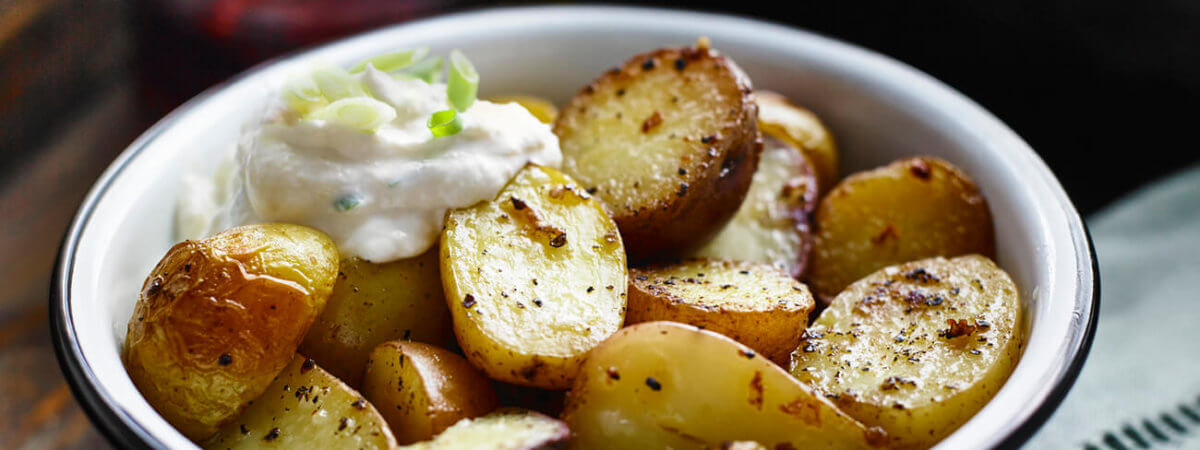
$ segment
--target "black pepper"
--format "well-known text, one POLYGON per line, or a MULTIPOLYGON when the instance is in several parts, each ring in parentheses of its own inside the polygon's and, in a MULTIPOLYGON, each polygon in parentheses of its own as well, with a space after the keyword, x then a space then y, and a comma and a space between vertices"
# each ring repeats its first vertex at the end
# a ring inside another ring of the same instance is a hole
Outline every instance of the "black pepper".
POLYGON ((651 390, 656 391, 660 391, 662 386, 654 377, 646 377, 645 383, 651 390))

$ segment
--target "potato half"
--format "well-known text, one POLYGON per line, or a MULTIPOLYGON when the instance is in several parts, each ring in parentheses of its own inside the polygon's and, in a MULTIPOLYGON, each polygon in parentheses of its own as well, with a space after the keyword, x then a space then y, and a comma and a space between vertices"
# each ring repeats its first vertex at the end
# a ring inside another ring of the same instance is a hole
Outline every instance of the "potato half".
POLYGON ((367 399, 380 408, 400 444, 407 444, 430 439, 462 419, 483 416, 498 407, 497 397, 491 386, 491 382, 460 356, 448 350, 417 342, 405 341, 388 341, 377 346, 371 354, 367 366, 362 390, 367 399))
POLYGON ((731 60, 707 48, 672 48, 637 55, 583 88, 561 113, 554 126, 563 152, 563 169, 608 206, 623 235, 631 257, 636 260, 669 256, 709 240, 737 210, 748 188, 758 163, 761 141, 757 126, 757 106, 753 103, 749 78, 731 60))
POLYGON ((806 286, 768 264, 697 259, 673 264, 631 269, 626 324, 665 320, 690 324, 727 336, 752 348, 771 360, 785 364, 799 342, 815 303, 806 286))
POLYGON ((765 137, 760 162, 747 195, 734 217, 713 239, 694 252, 693 256, 746 261, 772 264, 794 277, 800 277, 806 269, 813 240, 810 224, 812 214, 818 203, 817 183, 810 161, 795 147, 774 137, 765 137))
POLYGON ((441 240, 440 257, 444 290, 460 345, 470 361, 494 379, 522 385, 554 389, 568 388, 585 353, 620 327, 625 315, 627 280, 625 253, 619 231, 603 207, 573 180, 556 170, 529 164, 504 187, 495 200, 449 212, 441 240))
POLYGON ((392 339, 413 340, 446 347, 456 346, 450 314, 443 296, 436 248, 416 257, 383 264, 372 263, 358 258, 342 259, 337 281, 325 309, 312 326, 299 349, 335 375, 352 386, 359 387, 369 353, 379 344, 392 339))
POLYGON ((146 279, 128 327, 122 358, 131 379, 152 407, 187 437, 197 441, 212 435, 217 429, 235 418, 251 400, 260 395, 291 359, 311 324, 325 306, 338 271, 338 255, 334 244, 327 235, 306 227, 283 224, 261 224, 234 228, 203 240, 183 242, 172 247, 146 279))
POLYGON ((569 435, 569 430, 563 422, 536 412, 507 408, 477 419, 465 419, 449 428, 432 440, 404 447, 413 450, 454 450, 463 449, 486 450, 545 450, 559 448, 569 435))
POLYGON ((808 109, 796 105, 780 94, 768 91, 756 91, 755 96, 759 111, 759 126, 762 134, 783 140, 800 150, 812 162, 821 194, 827 193, 837 181, 839 170, 838 152, 833 136, 816 115, 808 109))
POLYGON ((869 429, 843 413, 780 368, 743 345, 718 334, 671 322, 651 322, 625 328, 593 350, 581 368, 562 417, 574 434, 568 446, 581 449, 664 448, 713 448, 727 441, 755 441, 772 448, 821 449, 871 448, 873 444, 886 443, 886 436, 879 429, 869 429))
POLYGON ((396 447, 396 441, 378 410, 351 388, 316 365, 314 361, 298 354, 262 395, 242 414, 204 445, 209 449, 276 449, 299 448, 330 449, 388 449, 396 447))
POLYGON ((917 157, 897 161, 887 166, 853 175, 844 180, 822 200, 816 215, 816 236, 808 278, 815 293, 822 301, 828 302, 849 284, 883 267, 935 256, 949 257, 975 253, 991 257, 995 247, 992 220, 985 198, 970 178, 948 162, 933 157, 917 157))
POLYGON ((540 121, 548 124, 552 123, 557 119, 558 113, 558 108, 551 102, 543 98, 529 95, 507 95, 489 98, 488 100, 494 103, 517 103, 526 109, 540 121))
POLYGON ((970 255, 951 259, 935 258, 885 268, 851 285, 835 299, 806 333, 806 339, 793 355, 792 373, 831 398, 845 412, 871 426, 879 426, 890 434, 893 446, 901 448, 928 448, 963 424, 999 390, 1015 366, 1021 352, 1021 308, 1016 287, 1006 273, 984 256, 970 255))

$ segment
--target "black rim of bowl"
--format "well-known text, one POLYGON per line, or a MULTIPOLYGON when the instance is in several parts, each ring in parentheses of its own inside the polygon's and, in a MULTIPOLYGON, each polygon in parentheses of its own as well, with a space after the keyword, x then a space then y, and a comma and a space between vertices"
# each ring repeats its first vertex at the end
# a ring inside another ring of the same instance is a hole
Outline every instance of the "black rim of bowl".
MULTIPOLYGON (((72 393, 90 419, 110 442, 120 448, 163 448, 167 446, 120 407, 109 394, 102 391, 92 382, 97 376, 84 357, 74 328, 69 300, 71 283, 78 241, 96 206, 116 177, 124 171, 125 167, 179 117, 225 87, 276 63, 312 49, 306 47, 261 63, 205 91, 178 107, 135 140, 112 165, 109 171, 98 180, 73 219, 63 238, 53 272, 49 295, 50 331, 56 357, 72 393)), ((1077 350, 1045 399, 1015 430, 997 444, 997 448, 1017 448, 1031 438, 1057 409, 1076 380, 1090 351, 1094 337, 1100 308, 1100 276, 1098 262, 1090 230, 1072 205, 1066 212, 1078 227, 1070 231, 1073 237, 1082 236, 1086 243, 1092 281, 1090 305, 1077 350)), ((511 10, 524 8, 499 8, 494 10, 511 10)), ((429 18, 405 23, 418 23, 429 18)), ((321 46, 335 44, 341 41, 334 41, 321 46)), ((759 19, 751 19, 765 23, 772 23, 759 19)), ((433 17, 442 18, 459 14, 433 17)))

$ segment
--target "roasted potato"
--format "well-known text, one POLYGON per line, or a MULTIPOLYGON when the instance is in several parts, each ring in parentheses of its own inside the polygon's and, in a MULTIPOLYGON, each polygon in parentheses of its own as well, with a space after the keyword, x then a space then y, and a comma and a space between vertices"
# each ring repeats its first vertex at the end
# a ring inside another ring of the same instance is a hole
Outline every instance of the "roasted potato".
POLYGON ((762 144, 757 125, 757 108, 753 102, 749 80, 733 61, 705 47, 697 48, 662 49, 633 57, 621 67, 607 72, 582 89, 561 113, 553 128, 559 137, 563 155, 563 169, 608 206, 623 235, 631 258, 637 260, 673 255, 706 242, 730 219, 741 203, 756 169, 762 144))
POLYGON ((759 111, 759 126, 762 134, 783 140, 801 150, 814 166, 820 194, 827 193, 837 181, 839 170, 838 152, 833 136, 816 115, 807 109, 794 104, 780 94, 768 91, 756 91, 755 96, 759 111))
POLYGON ((771 360, 785 364, 799 342, 815 303, 806 286, 769 265, 758 263, 697 259, 673 264, 631 269, 626 324, 666 320, 694 325, 729 337, 750 347, 771 360))
POLYGON ((243 413, 204 445, 210 449, 261 449, 280 448, 347 449, 388 449, 396 447, 396 441, 378 410, 351 388, 318 366, 313 360, 297 355, 284 371, 278 375, 266 391, 243 413))
POLYGON ((897 161, 887 166, 848 177, 823 199, 816 213, 816 236, 808 278, 811 286, 820 300, 828 302, 850 283, 886 266, 937 256, 949 257, 974 253, 992 257, 994 253, 994 234, 991 216, 985 198, 971 179, 949 163, 932 157, 917 157, 897 161))
POLYGON ((535 412, 509 408, 475 419, 465 419, 444 431, 431 441, 420 442, 403 448, 414 450, 450 450, 465 449, 488 450, 541 450, 557 448, 569 437, 569 430, 563 422, 535 412))
POLYGON ((450 307, 458 341, 470 361, 494 379, 516 384, 552 389, 568 388, 584 354, 619 328, 624 321, 627 281, 625 251, 617 228, 600 203, 586 193, 575 181, 556 170, 530 164, 516 175, 493 200, 449 212, 440 245, 440 258, 445 298, 450 307))
POLYGON ((817 182, 811 165, 806 157, 792 145, 771 137, 764 137, 765 142, 758 168, 745 199, 731 221, 711 240, 693 254, 695 256, 756 262, 772 264, 794 277, 799 277, 804 273, 812 246, 813 237, 810 226, 811 216, 818 203, 817 182))
POLYGON ((950 259, 936 258, 887 267, 851 285, 820 315, 793 356, 792 373, 832 399, 845 412, 868 425, 882 427, 892 437, 891 445, 898 448, 927 448, 948 435, 975 414, 999 390, 1015 366, 1021 352, 1021 309, 1016 288, 1006 273, 984 256, 972 255, 950 259))
POLYGON ((357 258, 344 259, 326 308, 313 325, 299 349, 340 379, 359 388, 368 356, 375 346, 392 339, 413 340, 450 348, 456 345, 450 314, 443 297, 436 248, 417 257, 381 264, 373 263, 357 258))
POLYGON ((202 440, 236 417, 251 400, 263 393, 276 375, 288 364, 312 322, 321 312, 331 292, 338 269, 338 254, 332 239, 318 231, 297 225, 265 224, 233 228, 204 240, 183 242, 172 247, 146 279, 128 327, 122 358, 131 379, 150 405, 189 439, 202 440))
POLYGON ((508 95, 493 97, 488 100, 494 103, 517 103, 527 110, 540 121, 548 124, 552 123, 557 119, 558 113, 558 109, 554 104, 547 100, 539 97, 527 95, 508 95))
POLYGON ((419 342, 393 340, 382 343, 373 350, 367 363, 362 392, 369 401, 380 408, 400 444, 407 444, 430 439, 462 419, 478 417, 490 412, 498 407, 497 397, 491 386, 491 382, 460 356, 450 351, 419 342))
POLYGON ((843 413, 785 371, 746 347, 718 334, 671 322, 653 322, 626 327, 594 349, 585 361, 570 393, 563 418, 574 434, 568 446, 581 449, 620 448, 702 448, 721 445, 725 441, 750 440, 765 444, 768 448, 829 449, 867 448, 887 441, 879 429, 869 429, 843 413))

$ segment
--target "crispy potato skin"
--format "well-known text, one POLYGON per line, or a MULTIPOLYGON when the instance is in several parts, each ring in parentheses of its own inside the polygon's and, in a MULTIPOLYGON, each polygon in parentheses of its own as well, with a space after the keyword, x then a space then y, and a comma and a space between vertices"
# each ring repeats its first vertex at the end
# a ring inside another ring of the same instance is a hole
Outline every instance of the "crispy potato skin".
POLYGON ((570 433, 566 425, 561 421, 539 413, 515 408, 505 408, 479 418, 462 420, 431 440, 418 443, 401 448, 407 450, 452 450, 465 449, 488 450, 547 450, 560 448, 570 433))
POLYGON ((573 180, 556 170, 531 164, 516 175, 494 200, 449 212, 439 247, 444 294, 451 311, 456 336, 468 360, 492 378, 504 382, 548 389, 568 388, 585 353, 620 328, 625 316, 627 280, 625 252, 618 229, 601 204, 588 194, 573 180))
POLYGON ((660 49, 631 58, 620 68, 607 72, 582 89, 563 110, 554 126, 564 154, 564 169, 606 204, 618 224, 632 260, 657 259, 677 255, 708 240, 730 219, 743 199, 755 171, 762 146, 749 78, 731 61, 708 48, 660 49))
POLYGON ((353 387, 361 386, 363 371, 370 353, 377 345, 392 339, 408 339, 447 347, 456 346, 450 314, 444 299, 438 265, 438 255, 436 248, 416 257, 382 264, 378 264, 355 258, 344 259, 341 263, 337 281, 325 309, 312 326, 300 348, 301 352, 314 359, 327 370, 353 387))
POLYGON ((482 416, 497 408, 498 402, 489 380, 481 374, 462 357, 450 351, 419 342, 393 340, 381 344, 374 349, 367 364, 362 392, 370 402, 379 407, 400 444, 406 444, 431 439, 460 420, 482 416))
POLYGON ((897 161, 884 167, 856 174, 844 180, 822 200, 816 215, 816 236, 808 280, 818 298, 827 303, 849 284, 883 267, 935 256, 955 256, 974 253, 992 257, 995 252, 992 218, 985 198, 970 178, 948 162, 933 157, 916 157, 897 161))
POLYGON ((834 137, 816 115, 809 110, 793 103, 785 97, 777 93, 769 91, 756 91, 755 96, 759 111, 759 127, 763 134, 785 141, 803 152, 815 169, 820 194, 828 193, 837 181, 839 170, 839 157, 834 137))
POLYGON ((534 95, 512 95, 499 96, 488 99, 494 103, 516 103, 522 106, 543 123, 552 124, 558 117, 558 109, 551 101, 535 96, 534 95))
POLYGON ((788 142, 766 136, 758 168, 746 197, 733 218, 713 239, 694 252, 692 256, 766 263, 774 265, 793 277, 800 278, 807 268, 813 241, 811 225, 812 217, 818 203, 818 186, 813 166, 800 150, 788 142))
POLYGON ((207 449, 270 449, 293 448, 333 449, 391 449, 396 447, 396 441, 376 407, 363 399, 357 392, 320 367, 312 360, 297 354, 290 364, 280 373, 262 395, 256 399, 250 407, 205 444, 207 449))
POLYGON ((132 380, 149 403, 169 422, 194 441, 206 438, 237 416, 249 401, 260 395, 290 361, 310 325, 323 308, 332 289, 338 268, 337 250, 327 235, 306 227, 283 224, 262 224, 234 228, 200 241, 186 241, 171 248, 147 278, 129 323, 122 359, 132 380))
POLYGON ((733 440, 754 440, 771 448, 834 449, 870 448, 886 441, 883 431, 865 428, 777 366, 746 347, 721 335, 674 322, 649 322, 625 328, 590 352, 570 393, 563 419, 574 433, 568 447, 584 449, 619 448, 711 448, 733 440))
POLYGON ((842 292, 807 331, 805 340, 793 354, 792 374, 832 398, 843 411, 870 426, 880 426, 892 436, 891 446, 898 448, 928 448, 958 428, 984 406, 1001 387, 1019 360, 1023 339, 1020 330, 1022 313, 1016 287, 1006 273, 984 256, 970 255, 951 259, 933 258, 885 268, 855 283, 842 292))
POLYGON ((748 346, 769 359, 784 365, 799 342, 815 302, 806 286, 769 265, 743 262, 696 259, 670 265, 631 269, 626 325, 663 320, 689 324, 722 334, 748 346))

